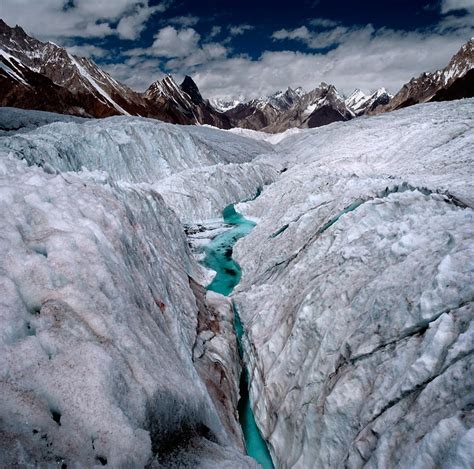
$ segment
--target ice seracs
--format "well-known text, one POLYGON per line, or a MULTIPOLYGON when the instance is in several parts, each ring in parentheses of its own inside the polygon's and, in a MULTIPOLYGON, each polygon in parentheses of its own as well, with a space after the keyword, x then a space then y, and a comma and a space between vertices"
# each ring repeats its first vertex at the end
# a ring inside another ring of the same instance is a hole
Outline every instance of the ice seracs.
POLYGON ((269 182, 276 171, 268 165, 261 165, 260 179, 247 178, 252 169, 240 168, 272 148, 268 145, 213 129, 174 127, 151 120, 122 117, 100 120, 77 119, 60 116, 54 124, 50 114, 32 113, 30 125, 27 111, 0 109, 0 114, 13 115, 23 131, 5 130, 0 149, 0 173, 1 255, 6 261, 0 274, 2 288, 0 345, 2 358, 0 386, 3 398, 0 407, 0 465, 65 464, 69 466, 160 467, 176 464, 188 467, 257 467, 244 453, 242 435, 233 409, 237 406, 239 370, 230 302, 206 293, 203 286, 209 277, 192 257, 180 218, 192 217, 206 209, 211 216, 232 200, 252 197, 261 185, 269 182), (183 212, 177 184, 170 185, 168 201, 165 189, 154 185, 167 182, 170 176, 180 176, 194 201, 193 212, 183 212), (216 178, 222 186, 212 186, 212 175, 220 168, 229 176, 216 178))

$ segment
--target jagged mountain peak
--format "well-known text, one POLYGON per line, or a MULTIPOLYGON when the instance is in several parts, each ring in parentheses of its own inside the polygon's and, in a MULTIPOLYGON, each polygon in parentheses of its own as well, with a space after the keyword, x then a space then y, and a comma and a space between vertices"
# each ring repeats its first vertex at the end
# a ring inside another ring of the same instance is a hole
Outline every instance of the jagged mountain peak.
POLYGON ((190 96, 194 104, 198 105, 204 101, 198 87, 192 78, 188 75, 186 75, 183 81, 180 86, 181 89, 190 96))
POLYGON ((227 119, 204 102, 195 84, 190 77, 184 80, 182 89, 171 76, 166 76, 160 81, 153 83, 145 94, 138 93, 113 78, 90 59, 73 55, 63 48, 51 42, 43 42, 31 37, 20 27, 11 28, 3 21, 0 21, 0 49, 14 58, 15 63, 4 55, 0 59, 9 72, 0 73, 3 94, 1 104, 37 108, 48 102, 48 110, 59 112, 104 117, 117 114, 130 114, 158 118, 165 121, 183 124, 204 123, 226 128, 230 127, 227 119), (54 106, 54 95, 57 102, 54 106), (79 110, 78 103, 82 105, 79 110))
POLYGON ((11 27, 0 18, 0 43, 2 68, 0 75, 2 91, 0 104, 22 107, 46 108, 57 112, 104 117, 116 114, 128 114, 159 118, 166 121, 183 124, 209 124, 226 128, 230 127, 229 117, 235 126, 242 126, 259 130, 279 131, 291 127, 319 125, 319 121, 327 123, 375 112, 383 112, 434 99, 456 99, 474 94, 469 81, 473 75, 474 59, 474 37, 466 42, 452 58, 446 67, 433 73, 424 73, 406 83, 393 99, 383 87, 368 95, 357 88, 347 99, 343 98, 334 85, 323 82, 308 93, 300 87, 289 86, 268 96, 244 102, 240 99, 220 99, 210 102, 202 97, 198 87, 190 76, 186 76, 180 85, 169 74, 151 84, 146 93, 137 93, 113 78, 89 58, 75 56, 53 42, 43 42, 28 35, 21 26, 11 27), (456 90, 447 91, 455 83, 456 90))
POLYGON ((368 95, 359 89, 354 90, 351 94, 345 101, 346 105, 355 116, 359 116, 365 114, 370 113, 380 106, 387 105, 392 97, 385 88, 381 87, 372 93, 368 95))
MULTIPOLYGON (((223 128, 230 128, 230 123, 227 117, 213 107, 208 101, 204 100, 195 82, 190 76, 186 76, 179 86, 171 75, 167 75, 160 80, 153 82, 144 94, 147 100, 160 107, 164 107, 174 115, 177 113, 185 119, 177 120, 178 123, 201 124, 207 124, 223 128)), ((180 119, 177 115, 176 119, 180 119)))

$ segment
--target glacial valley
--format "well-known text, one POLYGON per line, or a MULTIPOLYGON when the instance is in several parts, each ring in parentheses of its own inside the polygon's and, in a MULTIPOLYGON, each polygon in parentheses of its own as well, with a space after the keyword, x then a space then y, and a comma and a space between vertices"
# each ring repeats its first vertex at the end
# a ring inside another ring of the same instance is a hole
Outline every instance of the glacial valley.
POLYGON ((0 107, 0 286, 0 356, 0 466, 5 467, 148 467, 252 468, 260 465, 246 450, 247 434, 239 423, 239 399, 248 391, 248 410, 275 468, 378 467, 469 468, 474 458, 474 98, 457 101, 421 104, 385 114, 272 135, 245 129, 222 130, 207 126, 180 126, 140 117, 116 116, 98 120, 0 107), (218 261, 233 288, 211 288, 217 269, 209 259, 222 248, 218 261), (236 332, 236 316, 241 320, 242 333, 236 332), (248 387, 240 385, 248 372, 248 387))

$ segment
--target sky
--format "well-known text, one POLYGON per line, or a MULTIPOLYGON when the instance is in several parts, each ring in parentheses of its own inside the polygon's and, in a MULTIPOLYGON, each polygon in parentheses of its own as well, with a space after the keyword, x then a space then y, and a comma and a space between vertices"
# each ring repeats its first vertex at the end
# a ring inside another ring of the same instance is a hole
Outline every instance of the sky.
POLYGON ((115 78, 142 92, 154 81, 169 73, 179 82, 187 74, 193 77, 205 98, 226 98, 249 99, 270 94, 276 91, 300 86, 309 91, 323 81, 334 85, 347 96, 355 87, 367 92, 383 87, 394 93, 413 76, 444 67, 452 56, 474 33, 474 0, 214 0, 0 0, 0 16, 11 26, 19 24, 31 35, 43 40, 50 40, 76 54, 92 58, 115 78))

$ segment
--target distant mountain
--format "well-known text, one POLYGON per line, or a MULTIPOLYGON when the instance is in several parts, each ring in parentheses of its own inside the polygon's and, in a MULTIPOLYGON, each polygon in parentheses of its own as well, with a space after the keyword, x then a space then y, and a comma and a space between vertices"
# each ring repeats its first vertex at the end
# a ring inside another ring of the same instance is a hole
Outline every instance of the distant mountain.
POLYGON ((289 88, 285 91, 278 92, 268 97, 255 99, 245 103, 241 103, 225 112, 230 119, 234 127, 239 127, 270 132, 274 133, 283 131, 293 127, 306 128, 316 127, 338 121, 350 120, 354 115, 347 107, 342 97, 333 86, 322 83, 319 87, 307 93, 301 88, 289 88))
POLYGON ((209 101, 203 99, 196 84, 191 77, 187 76, 179 87, 171 76, 166 76, 163 80, 152 83, 143 96, 156 107, 166 110, 167 113, 173 116, 176 123, 185 124, 207 124, 222 128, 228 129, 232 126, 227 116, 213 108, 209 101))
MULTIPOLYGON (((144 94, 136 92, 113 78, 90 59, 73 56, 65 49, 50 42, 45 43, 27 35, 20 26, 12 28, 0 19, 0 105, 11 106, 52 111, 61 113, 97 117, 105 117, 118 114, 143 116, 157 118, 168 122, 184 124, 208 124, 226 128, 230 125, 228 119, 203 100, 196 86, 188 76, 184 81, 181 90, 176 84, 162 87, 171 92, 162 94, 158 97, 149 90, 144 94), (182 99, 175 99, 179 93, 182 99)), ((173 78, 167 77, 163 81, 170 82, 173 78)))
POLYGON ((383 87, 368 96, 357 88, 346 100, 340 95, 334 86, 323 83, 308 93, 301 88, 280 91, 269 96, 244 102, 234 99, 218 99, 210 101, 203 98, 195 82, 188 75, 179 86, 170 75, 156 81, 143 93, 138 93, 113 78, 90 59, 75 56, 52 42, 43 42, 31 37, 19 26, 12 28, 0 19, 0 106, 9 106, 90 117, 105 117, 115 115, 134 115, 155 118, 168 122, 180 124, 207 124, 225 129, 237 127, 274 133, 284 131, 290 128, 312 128, 339 121, 344 121, 366 114, 377 114, 428 101, 450 100, 473 96, 474 38, 464 45, 444 69, 431 73, 424 73, 403 86, 393 98, 383 87))
POLYGON ((381 88, 370 95, 367 95, 357 88, 345 101, 346 106, 357 116, 362 116, 360 115, 371 113, 376 110, 379 106, 386 105, 389 103, 392 97, 384 88, 381 88))
POLYGON ((474 65, 474 38, 471 38, 452 58, 446 67, 433 73, 426 72, 416 78, 413 78, 401 88, 399 92, 393 97, 387 105, 379 108, 377 112, 386 112, 406 107, 415 104, 431 101, 457 99, 469 97, 473 97, 472 72, 474 65), (453 91, 449 92, 452 87, 454 87, 453 91))
POLYGON ((243 101, 236 99, 228 99, 216 98, 210 100, 210 104, 218 111, 223 113, 229 110, 234 108, 238 105, 243 101))

